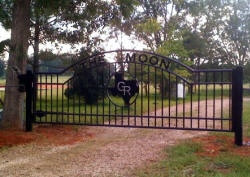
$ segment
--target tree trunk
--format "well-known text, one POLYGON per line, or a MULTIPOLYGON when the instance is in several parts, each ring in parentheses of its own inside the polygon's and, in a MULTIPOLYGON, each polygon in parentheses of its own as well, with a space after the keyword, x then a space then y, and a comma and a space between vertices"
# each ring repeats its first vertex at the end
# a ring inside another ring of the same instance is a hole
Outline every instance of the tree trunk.
POLYGON ((24 73, 26 69, 27 56, 28 44, 28 40, 30 33, 29 29, 30 25, 30 0, 15 0, 13 9, 12 18, 11 38, 8 64, 6 80, 6 86, 4 105, 4 110, 3 114, 2 127, 10 129, 16 129, 23 130, 23 114, 24 108, 23 110, 24 102, 24 93, 19 92, 17 87, 11 87, 18 85, 18 80, 17 73, 13 69, 14 66, 20 73, 24 73))
POLYGON ((176 82, 170 82, 170 86, 169 84, 169 80, 164 78, 163 81, 164 82, 159 84, 160 90, 160 95, 164 98, 171 99, 171 98, 175 99, 176 97, 176 82), (169 94, 169 90, 170 88, 170 92, 169 94))
POLYGON ((119 72, 120 72, 124 73, 124 69, 123 56, 122 51, 120 51, 117 57, 118 64, 120 68, 119 67, 119 72))
POLYGON ((35 28, 34 43, 34 50, 33 65, 33 72, 38 72, 39 66, 39 57, 38 59, 39 53, 39 37, 40 33, 39 22, 39 18, 40 17, 36 16, 35 28))
POLYGON ((161 97, 166 98, 167 98, 167 93, 168 93, 166 89, 166 80, 167 79, 163 78, 163 82, 160 82, 160 93, 161 97))
MULTIPOLYGON (((39 47, 40 37, 39 39, 40 31, 40 26, 38 13, 36 11, 35 31, 34 38, 34 49, 33 66, 33 72, 35 73, 39 71, 39 47)), ((37 97, 37 86, 36 84, 34 85, 35 89, 34 87, 35 93, 34 93, 35 95, 35 100, 37 97)), ((36 76, 35 81, 37 84, 38 80, 37 75, 36 76)))
POLYGON ((147 84, 144 84, 145 95, 148 96, 148 88, 149 84, 145 83, 147 84))

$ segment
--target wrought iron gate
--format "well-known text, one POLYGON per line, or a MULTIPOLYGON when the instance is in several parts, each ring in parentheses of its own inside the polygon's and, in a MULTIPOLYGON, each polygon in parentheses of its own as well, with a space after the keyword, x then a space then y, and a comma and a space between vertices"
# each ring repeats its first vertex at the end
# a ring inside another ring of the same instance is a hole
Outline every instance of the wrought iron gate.
POLYGON ((33 75, 27 84, 27 131, 32 129, 31 123, 44 124, 66 124, 98 126, 173 129, 235 132, 235 144, 242 145, 242 68, 230 69, 194 69, 178 60, 173 59, 153 53, 143 51, 127 50, 118 50, 99 53, 83 59, 63 70, 55 73, 51 72, 40 72, 33 75))

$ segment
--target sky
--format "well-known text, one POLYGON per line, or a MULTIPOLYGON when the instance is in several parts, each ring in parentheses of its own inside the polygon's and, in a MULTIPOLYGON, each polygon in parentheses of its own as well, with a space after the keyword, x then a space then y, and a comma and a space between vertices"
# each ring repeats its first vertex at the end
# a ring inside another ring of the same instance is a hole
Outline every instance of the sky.
MULTIPOLYGON (((0 23, 0 41, 10 38, 10 32, 3 29, 3 28, 0 23)), ((7 60, 7 54, 6 52, 4 60, 7 60)))
MULTIPOLYGON (((122 34, 118 39, 111 39, 106 35, 102 35, 101 38, 105 41, 99 45, 104 48, 105 51, 120 49, 121 47, 121 40, 122 42, 123 49, 132 49, 141 50, 147 47, 141 42, 137 40, 132 37, 127 36, 126 34, 122 34)), ((53 44, 49 43, 45 44, 40 44, 39 46, 41 51, 42 50, 51 49, 55 54, 60 53, 72 53, 72 54, 76 53, 76 49, 80 49, 82 46, 83 45, 78 45, 75 50, 72 49, 70 45, 65 44, 61 44, 60 46, 61 50, 59 50, 56 48, 55 48, 53 44)), ((0 24, 0 41, 10 38, 10 31, 6 31, 0 24)), ((28 55, 31 56, 32 56, 33 52, 33 48, 30 46, 28 50, 28 55)), ((7 60, 8 58, 8 54, 6 54, 4 60, 7 60)))

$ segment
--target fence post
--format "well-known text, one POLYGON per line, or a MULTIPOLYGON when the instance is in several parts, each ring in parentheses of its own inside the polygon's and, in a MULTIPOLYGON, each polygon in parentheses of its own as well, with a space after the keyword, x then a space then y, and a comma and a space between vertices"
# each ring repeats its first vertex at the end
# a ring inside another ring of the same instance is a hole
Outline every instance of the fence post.
POLYGON ((232 120, 233 125, 232 127, 235 134, 235 144, 239 146, 242 146, 243 142, 242 125, 242 118, 243 100, 243 71, 242 67, 238 67, 234 69, 232 73, 232 120))
POLYGON ((26 73, 25 85, 26 97, 26 131, 32 131, 33 114, 32 113, 32 104, 33 88, 32 90, 33 86, 33 75, 32 71, 28 70, 26 73))

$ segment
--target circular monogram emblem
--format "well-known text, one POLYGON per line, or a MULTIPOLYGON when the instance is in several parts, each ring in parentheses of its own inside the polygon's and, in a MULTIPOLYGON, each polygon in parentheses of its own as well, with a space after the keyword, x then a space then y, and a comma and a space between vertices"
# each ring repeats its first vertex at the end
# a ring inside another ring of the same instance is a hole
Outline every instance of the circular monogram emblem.
POLYGON ((139 85, 137 80, 129 74, 127 73, 120 72, 116 72, 112 74, 109 80, 108 85, 107 93, 108 97, 113 104, 120 107, 129 106, 134 103, 139 93, 139 85))

